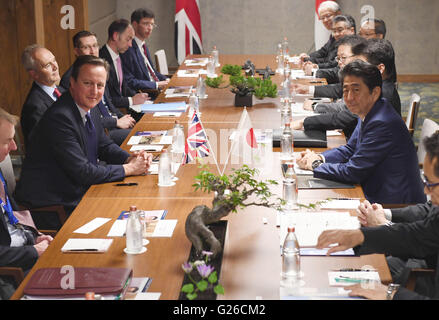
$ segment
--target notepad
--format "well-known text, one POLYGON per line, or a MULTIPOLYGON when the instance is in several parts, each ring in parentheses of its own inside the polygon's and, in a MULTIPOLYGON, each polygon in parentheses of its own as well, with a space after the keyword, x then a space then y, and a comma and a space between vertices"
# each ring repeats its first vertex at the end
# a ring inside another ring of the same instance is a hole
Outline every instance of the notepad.
POLYGON ((99 253, 106 252, 112 244, 113 239, 88 239, 72 238, 67 240, 67 241, 62 248, 61 251, 65 253, 70 252, 75 252, 82 253, 86 252, 93 253, 99 253))
POLYGON ((154 230, 153 237, 172 237, 173 232, 178 221, 179 220, 159 220, 154 230))
POLYGON ((163 149, 163 145, 145 145, 139 144, 137 145, 133 145, 130 150, 130 152, 140 151, 144 150, 148 152, 159 152, 163 149))
POLYGON ((155 112, 153 116, 154 117, 173 117, 177 118, 181 116, 182 112, 155 112))

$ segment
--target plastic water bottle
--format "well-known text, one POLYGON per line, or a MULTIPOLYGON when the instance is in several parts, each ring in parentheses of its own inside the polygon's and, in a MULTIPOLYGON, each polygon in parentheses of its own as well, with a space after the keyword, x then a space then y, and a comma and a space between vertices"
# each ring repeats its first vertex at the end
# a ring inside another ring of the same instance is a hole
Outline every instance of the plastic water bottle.
POLYGON ((159 161, 159 176, 158 178, 159 186, 168 186, 172 184, 171 159, 170 161, 170 159, 166 149, 162 151, 159 161))
POLYGON ((289 227, 288 232, 284 241, 282 248, 282 278, 289 280, 299 280, 302 276, 300 268, 300 248, 295 233, 295 227, 289 227))
POLYGON ((298 196, 298 184, 297 177, 296 173, 294 169, 294 163, 288 163, 288 167, 286 171, 285 176, 283 188, 283 197, 284 199, 287 203, 287 207, 288 209, 292 209, 296 207, 297 206, 298 196))
POLYGON ((126 248, 127 252, 132 253, 138 253, 142 251, 142 242, 143 240, 142 235, 143 229, 138 210, 135 205, 130 207, 130 212, 126 228, 126 248))
POLYGON ((174 126, 173 130, 173 134, 172 151, 176 153, 182 153, 184 152, 185 144, 185 135, 183 130, 183 126, 177 121, 176 120, 174 126))
POLYGON ((293 159, 293 136, 292 131, 290 127, 290 123, 286 123, 281 138, 281 159, 284 160, 289 160, 293 159))
POLYGON ((196 95, 197 95, 199 99, 205 99, 206 97, 206 86, 203 78, 201 74, 198 77, 196 91, 196 95))
POLYGON ((200 115, 199 108, 199 104, 198 97, 196 94, 196 89, 192 89, 191 96, 190 94, 189 101, 189 106, 190 110, 189 117, 192 117, 194 111, 196 111, 198 115, 199 113, 200 115))
POLYGON ((284 129, 286 124, 290 124, 292 120, 292 114, 291 109, 289 105, 289 100, 285 101, 283 107, 282 105, 281 114, 281 129, 284 129))
POLYGON ((216 46, 214 46, 212 51, 211 54, 214 59, 215 67, 219 67, 220 66, 219 61, 219 52, 216 46))
POLYGON ((281 74, 283 74, 284 64, 284 58, 282 49, 282 45, 283 44, 279 43, 277 49, 277 54, 276 58, 277 64, 277 72, 281 74))

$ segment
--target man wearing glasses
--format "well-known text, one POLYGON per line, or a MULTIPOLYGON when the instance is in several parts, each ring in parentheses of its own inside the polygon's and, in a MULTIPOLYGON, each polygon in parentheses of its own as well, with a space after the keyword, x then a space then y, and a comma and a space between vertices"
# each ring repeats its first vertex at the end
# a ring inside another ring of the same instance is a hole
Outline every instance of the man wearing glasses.
MULTIPOLYGON (((431 197, 431 202, 415 205, 400 209, 385 210, 378 204, 366 201, 361 204, 358 211, 359 219, 363 227, 357 230, 327 230, 320 235, 317 247, 322 248, 327 247, 333 243, 339 244, 329 249, 328 254, 356 246, 357 254, 383 253, 390 255, 389 266, 392 272, 393 281, 403 285, 407 275, 403 278, 405 259, 410 258, 425 259, 425 262, 419 260, 409 259, 406 266, 415 267, 426 267, 438 269, 439 237, 438 233, 439 227, 438 207, 439 203, 439 131, 426 138, 423 142, 426 149, 426 154, 423 165, 424 171, 423 176, 424 192, 431 197), (394 269, 398 266, 393 263, 397 261, 395 257, 401 257, 399 265, 400 269, 394 269), (401 272, 395 274, 395 270, 401 272)), ((388 287, 381 284, 376 284, 371 288, 364 288, 359 285, 348 287, 351 296, 361 296, 371 299, 396 299, 413 300, 435 298, 439 298, 439 275, 437 271, 434 279, 416 283, 415 292, 402 288, 395 290, 388 290, 388 287)))
MULTIPOLYGON (((132 116, 128 114, 124 115, 119 109, 114 106, 107 85, 102 99, 94 110, 93 110, 101 120, 103 127, 107 130, 110 137, 116 144, 120 146, 126 138, 134 126, 136 122, 132 116)), ((96 34, 92 32, 84 30, 77 33, 73 36, 74 53, 76 57, 88 55, 99 57, 99 47, 96 34)), ((71 66, 63 76, 61 80, 60 84, 65 90, 69 90, 70 86, 70 82, 73 66, 71 66)))
POLYGON ((150 10, 141 8, 134 11, 131 16, 131 23, 135 32, 135 36, 132 42, 132 47, 121 55, 124 67, 124 72, 126 71, 128 86, 134 90, 163 89, 169 83, 169 79, 165 76, 161 74, 154 68, 149 50, 146 44, 145 40, 149 38, 153 30, 156 26, 154 13, 150 10))
POLYGON ((360 29, 359 34, 359 35, 366 39, 384 39, 386 34, 386 26, 384 21, 380 19, 368 19, 363 22, 360 29))
MULTIPOLYGON (((340 6, 334 1, 325 1, 319 6, 318 11, 319 17, 326 29, 332 31, 334 17, 341 14, 340 6)), ((328 57, 331 52, 336 51, 335 38, 331 35, 327 43, 323 47, 318 50, 313 52, 309 55, 302 53, 300 57, 304 63, 307 59, 308 60, 314 63, 318 63, 329 62, 328 57)))

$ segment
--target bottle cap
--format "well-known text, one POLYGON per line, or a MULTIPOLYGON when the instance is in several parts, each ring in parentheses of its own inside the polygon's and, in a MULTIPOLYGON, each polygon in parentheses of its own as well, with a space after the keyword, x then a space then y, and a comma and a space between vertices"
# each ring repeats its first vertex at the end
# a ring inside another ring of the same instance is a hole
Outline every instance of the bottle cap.
POLYGON ((288 227, 288 232, 295 232, 295 227, 288 227))
POLYGON ((167 153, 167 149, 163 149, 161 153, 167 153))
POLYGON ((285 123, 285 127, 290 127, 290 123, 285 123))
POLYGON ((288 163, 288 168, 292 168, 294 165, 292 163, 288 163))
POLYGON ((134 205, 133 205, 131 206, 130 207, 130 211, 136 211, 137 209, 138 208, 134 205))

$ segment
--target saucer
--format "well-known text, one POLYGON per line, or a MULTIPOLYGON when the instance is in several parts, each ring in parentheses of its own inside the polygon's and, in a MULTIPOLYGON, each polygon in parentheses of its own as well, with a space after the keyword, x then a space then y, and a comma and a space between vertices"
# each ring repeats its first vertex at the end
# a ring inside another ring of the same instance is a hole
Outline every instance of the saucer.
POLYGON ((124 248, 124 250, 123 250, 126 254, 130 254, 135 255, 141 254, 147 251, 147 248, 143 247, 142 247, 141 251, 136 253, 131 252, 126 249, 128 248, 124 248))

